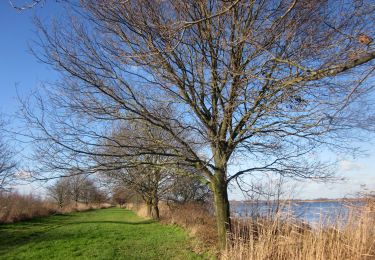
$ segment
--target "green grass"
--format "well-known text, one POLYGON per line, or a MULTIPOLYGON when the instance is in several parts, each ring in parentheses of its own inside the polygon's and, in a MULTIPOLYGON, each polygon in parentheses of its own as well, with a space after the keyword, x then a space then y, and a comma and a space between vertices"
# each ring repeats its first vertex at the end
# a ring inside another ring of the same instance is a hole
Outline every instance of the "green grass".
POLYGON ((162 225, 154 221, 142 219, 130 211, 117 208, 99 210, 67 214, 35 219, 14 224, 0 225, 0 259, 87 259, 203 259, 208 257, 198 255, 191 250, 190 241, 186 233, 180 227, 162 225))

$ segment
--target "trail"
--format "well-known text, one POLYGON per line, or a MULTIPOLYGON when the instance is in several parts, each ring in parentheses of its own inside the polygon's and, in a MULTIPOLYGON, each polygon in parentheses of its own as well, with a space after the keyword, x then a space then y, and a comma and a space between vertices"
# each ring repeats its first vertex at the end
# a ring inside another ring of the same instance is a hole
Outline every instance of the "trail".
POLYGON ((207 256, 198 255, 191 250, 191 241, 183 230, 179 227, 162 225, 151 220, 142 219, 129 210, 113 208, 66 214, 30 220, 13 224, 0 225, 0 259, 127 259, 207 259, 207 256))

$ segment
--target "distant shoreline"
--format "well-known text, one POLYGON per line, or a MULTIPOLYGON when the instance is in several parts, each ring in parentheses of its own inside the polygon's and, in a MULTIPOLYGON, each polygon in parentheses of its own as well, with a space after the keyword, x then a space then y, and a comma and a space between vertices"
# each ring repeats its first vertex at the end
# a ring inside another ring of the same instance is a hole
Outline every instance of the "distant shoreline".
MULTIPOLYGON (((334 199, 324 198, 318 198, 316 199, 295 199, 281 200, 278 202, 284 203, 307 203, 326 202, 362 202, 366 200, 366 198, 338 198, 334 199)), ((277 202, 276 200, 272 201, 260 200, 256 201, 248 200, 242 200, 240 201, 236 200, 232 200, 231 199, 230 204, 249 203, 247 204, 260 203, 275 203, 277 202)))

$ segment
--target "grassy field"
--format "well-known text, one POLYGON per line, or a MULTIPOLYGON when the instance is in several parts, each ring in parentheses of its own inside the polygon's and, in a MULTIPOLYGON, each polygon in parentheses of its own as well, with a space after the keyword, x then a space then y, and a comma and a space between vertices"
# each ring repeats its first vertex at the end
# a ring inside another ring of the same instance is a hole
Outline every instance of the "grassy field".
POLYGON ((191 250, 190 241, 186 233, 180 228, 173 226, 167 226, 148 220, 142 219, 130 211, 117 208, 111 208, 84 212, 67 214, 35 219, 14 224, 0 225, 0 259, 127 259, 204 259, 208 257, 198 255, 191 250))

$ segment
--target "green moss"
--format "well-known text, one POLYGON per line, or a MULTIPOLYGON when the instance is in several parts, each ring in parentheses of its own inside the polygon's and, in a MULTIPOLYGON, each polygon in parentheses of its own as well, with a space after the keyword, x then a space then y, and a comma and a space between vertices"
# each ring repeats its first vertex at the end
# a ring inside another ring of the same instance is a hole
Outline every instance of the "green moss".
POLYGON ((191 251, 189 238, 182 229, 174 226, 165 226, 153 221, 142 219, 130 211, 117 208, 105 209, 85 212, 51 216, 13 224, 0 225, 0 259, 127 259, 204 259, 208 257, 199 255, 191 251))

